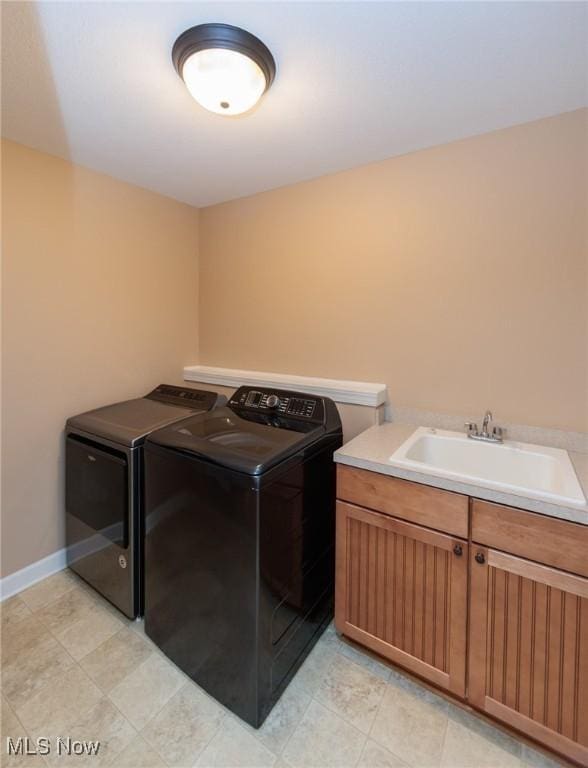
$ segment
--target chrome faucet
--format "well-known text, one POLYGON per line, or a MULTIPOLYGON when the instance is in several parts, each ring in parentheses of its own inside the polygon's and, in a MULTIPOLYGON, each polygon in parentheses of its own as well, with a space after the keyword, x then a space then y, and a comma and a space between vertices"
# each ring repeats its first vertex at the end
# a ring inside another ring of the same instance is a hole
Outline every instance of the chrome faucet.
POLYGON ((488 424, 493 420, 493 416, 491 411, 487 410, 485 414, 483 419, 482 430, 482 436, 488 436, 488 424))
POLYGON ((476 440, 494 443, 502 443, 504 430, 500 427, 494 426, 491 433, 489 431, 489 425, 493 420, 493 416, 491 411, 487 410, 483 418, 482 429, 480 432, 476 423, 472 422, 466 422, 465 426, 467 430, 467 437, 471 439, 476 440))

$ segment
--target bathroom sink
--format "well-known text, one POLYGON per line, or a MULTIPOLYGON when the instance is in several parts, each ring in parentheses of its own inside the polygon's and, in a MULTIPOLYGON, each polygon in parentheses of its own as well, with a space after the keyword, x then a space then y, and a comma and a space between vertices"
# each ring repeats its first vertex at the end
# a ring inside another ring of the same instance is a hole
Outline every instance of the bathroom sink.
POLYGON ((427 474, 478 484, 487 487, 550 502, 584 506, 586 501, 567 452, 563 450, 506 440, 499 444, 477 442, 460 433, 421 427, 416 430, 395 452, 389 459, 391 464, 427 474))

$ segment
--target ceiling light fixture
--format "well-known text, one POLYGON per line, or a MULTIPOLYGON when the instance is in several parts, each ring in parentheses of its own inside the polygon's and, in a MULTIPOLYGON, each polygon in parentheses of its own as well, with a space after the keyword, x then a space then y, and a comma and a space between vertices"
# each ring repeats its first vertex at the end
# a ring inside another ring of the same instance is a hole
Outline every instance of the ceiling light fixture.
POLYGON ((172 58, 175 68, 195 100, 208 110, 223 115, 236 115, 247 111, 253 107, 272 84, 276 70, 274 58, 269 50, 257 37, 238 27, 220 23, 209 23, 192 27, 179 36, 172 49, 172 58))

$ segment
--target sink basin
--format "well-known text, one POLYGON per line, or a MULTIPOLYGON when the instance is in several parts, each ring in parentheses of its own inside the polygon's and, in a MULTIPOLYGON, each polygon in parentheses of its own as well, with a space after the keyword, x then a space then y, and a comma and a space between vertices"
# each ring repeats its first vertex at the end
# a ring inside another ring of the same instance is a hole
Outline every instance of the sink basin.
POLYGON ((408 468, 427 474, 475 483, 487 487, 550 502, 561 503, 583 507, 586 501, 568 454, 564 450, 505 440, 501 445, 474 441, 461 433, 420 427, 395 452, 389 459, 392 465, 408 468))

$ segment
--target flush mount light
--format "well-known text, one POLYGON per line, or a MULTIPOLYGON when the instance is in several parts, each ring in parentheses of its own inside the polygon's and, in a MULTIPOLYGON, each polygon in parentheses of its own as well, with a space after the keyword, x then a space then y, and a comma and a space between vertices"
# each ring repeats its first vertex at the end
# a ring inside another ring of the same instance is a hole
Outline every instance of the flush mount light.
POLYGON ((192 27, 179 36, 173 46, 172 59, 176 70, 185 83, 192 96, 206 109, 222 115, 237 115, 251 109, 271 85, 275 75, 275 61, 270 51, 257 37, 238 27, 220 23, 210 23, 192 27))

